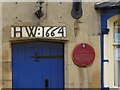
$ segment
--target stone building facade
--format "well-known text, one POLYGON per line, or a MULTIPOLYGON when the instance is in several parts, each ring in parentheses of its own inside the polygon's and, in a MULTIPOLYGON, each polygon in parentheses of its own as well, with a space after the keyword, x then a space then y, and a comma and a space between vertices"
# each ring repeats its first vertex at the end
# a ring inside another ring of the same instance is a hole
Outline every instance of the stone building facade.
POLYGON ((13 75, 12 70, 12 46, 15 42, 19 44, 25 42, 29 42, 38 41, 42 41, 57 42, 64 43, 64 87, 67 88, 100 88, 100 76, 101 78, 100 65, 100 37, 100 16, 99 12, 95 10, 94 6, 94 2, 84 2, 82 3, 83 15, 80 19, 76 20, 71 16, 72 4, 72 2, 47 2, 43 3, 43 8, 44 16, 40 19, 37 18, 34 13, 38 10, 38 4, 35 2, 3 2, 1 7, 2 9, 2 28, 0 31, 2 34, 1 38, 2 40, 1 44, 0 42, 1 48, 2 60, 1 65, 2 63, 2 78, 0 86, 2 86, 2 88, 12 88, 12 80, 13 82, 12 75, 13 75), (57 38, 49 37, 51 38, 45 37, 40 37, 16 38, 11 37, 11 26, 65 26, 66 28, 67 33, 67 37, 63 38, 57 38), (76 45, 77 45, 81 43, 87 43, 93 47, 95 51, 95 59, 93 63, 93 64, 88 67, 85 68, 75 65, 72 59, 72 53, 76 45))

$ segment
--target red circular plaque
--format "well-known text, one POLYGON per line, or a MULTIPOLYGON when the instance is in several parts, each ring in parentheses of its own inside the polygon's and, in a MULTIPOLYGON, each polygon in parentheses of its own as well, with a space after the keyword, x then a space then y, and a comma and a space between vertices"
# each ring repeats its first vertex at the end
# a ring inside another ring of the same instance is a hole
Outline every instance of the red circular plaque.
POLYGON ((79 66, 82 67, 86 67, 92 64, 94 60, 95 56, 95 52, 93 48, 88 44, 84 43, 77 45, 74 49, 72 57, 74 63, 79 66))

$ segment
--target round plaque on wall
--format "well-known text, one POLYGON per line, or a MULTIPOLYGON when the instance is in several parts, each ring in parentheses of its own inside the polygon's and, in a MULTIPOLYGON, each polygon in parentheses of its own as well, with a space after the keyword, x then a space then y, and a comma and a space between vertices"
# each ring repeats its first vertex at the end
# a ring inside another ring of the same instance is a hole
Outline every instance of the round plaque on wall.
POLYGON ((72 55, 73 62, 77 65, 81 67, 85 67, 89 66, 93 63, 95 56, 95 52, 93 48, 91 48, 93 47, 86 43, 82 43, 78 45, 74 48, 72 55))

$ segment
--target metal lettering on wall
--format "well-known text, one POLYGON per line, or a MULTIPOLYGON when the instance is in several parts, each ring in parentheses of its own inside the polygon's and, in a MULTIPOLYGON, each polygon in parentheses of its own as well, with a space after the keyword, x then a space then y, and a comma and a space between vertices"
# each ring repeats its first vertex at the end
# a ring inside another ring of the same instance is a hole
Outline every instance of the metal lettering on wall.
POLYGON ((66 37, 66 27, 58 26, 60 27, 55 26, 57 27, 44 27, 30 26, 12 26, 11 29, 11 37, 66 37))

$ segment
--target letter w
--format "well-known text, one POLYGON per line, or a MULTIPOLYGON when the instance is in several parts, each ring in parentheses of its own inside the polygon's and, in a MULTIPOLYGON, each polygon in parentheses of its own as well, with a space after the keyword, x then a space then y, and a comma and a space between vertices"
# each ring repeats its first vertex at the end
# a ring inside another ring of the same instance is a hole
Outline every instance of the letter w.
POLYGON ((37 27, 25 27, 28 35, 30 37, 35 37, 36 33, 37 27))

